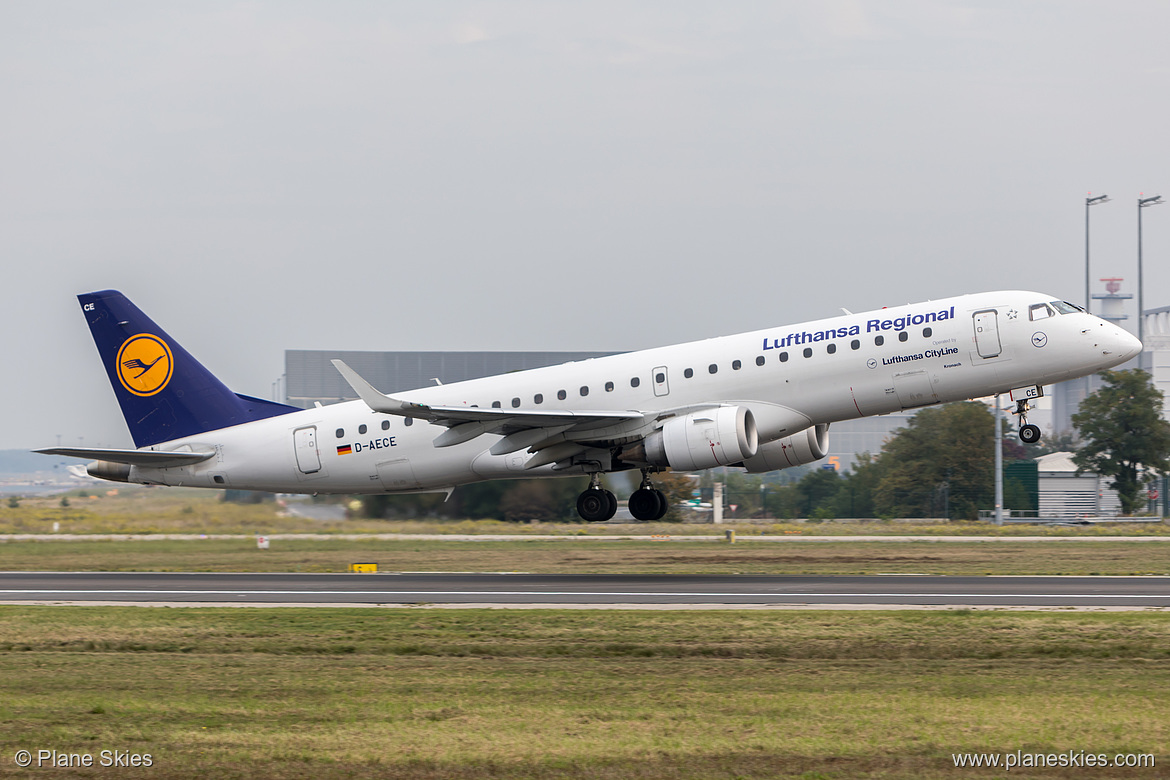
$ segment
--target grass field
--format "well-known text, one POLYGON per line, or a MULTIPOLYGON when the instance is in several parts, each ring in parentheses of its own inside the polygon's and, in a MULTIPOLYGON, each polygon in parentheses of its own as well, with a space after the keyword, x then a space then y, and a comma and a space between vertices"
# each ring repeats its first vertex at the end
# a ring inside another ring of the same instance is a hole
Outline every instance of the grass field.
POLYGON ((74 495, 68 507, 60 507, 60 498, 27 499, 15 508, 0 505, 0 533, 51 533, 56 522, 62 533, 111 533, 262 534, 304 532, 324 533, 553 534, 574 538, 561 541, 460 542, 397 540, 273 540, 271 550, 258 552, 252 540, 20 542, 0 543, 0 568, 7 570, 340 572, 356 561, 373 561, 388 571, 520 571, 546 573, 739 573, 820 574, 915 573, 946 574, 1170 574, 1170 543, 1137 544, 1109 541, 1110 536, 1121 534, 1160 537, 1170 531, 1164 524, 1078 528, 996 527, 973 523, 915 525, 902 523, 733 525, 729 526, 642 524, 628 526, 561 524, 518 525, 487 520, 453 522, 348 520, 328 522, 278 515, 276 504, 242 505, 220 502, 214 492, 178 489, 139 489, 90 498, 74 495), (1004 541, 965 544, 903 543, 806 543, 754 542, 744 538, 762 534, 774 536, 865 534, 921 534, 939 536, 996 535, 1004 541), (1090 537, 1092 542, 1012 543, 1013 536, 1090 537), (644 540, 585 543, 575 537, 624 533, 644 540), (712 535, 712 542, 649 541, 651 535, 712 535), (742 542, 732 545, 716 541, 728 527, 736 529, 742 542))
MULTIPOLYGON (((953 767, 951 754, 958 751, 1127 752, 1167 755, 1170 736, 1170 614, 937 613, 579 612, 574 611, 161 609, 113 607, 0 607, 0 777, 23 776, 11 759, 18 749, 93 753, 109 749, 152 755, 152 768, 118 773, 161 778, 760 778, 913 778, 1009 776, 953 767)), ((1158 777, 1164 770, 1014 770, 1009 777, 1158 777)), ((35 772, 54 777, 116 776, 114 771, 56 769, 35 772)))
POLYGON ((941 574, 1052 574, 1101 575, 1170 574, 1170 544, 1096 541, 986 542, 958 543, 918 542, 741 542, 734 545, 718 542, 540 540, 493 542, 382 540, 273 540, 269 550, 258 550, 253 539, 236 540, 20 542, 0 543, 0 569, 14 571, 214 571, 345 572, 351 562, 377 562, 381 571, 520 571, 536 573, 708 573, 833 574, 916 573, 941 574))
POLYGON ((677 534, 721 536, 727 528, 742 534, 889 535, 989 535, 1007 537, 1030 535, 1106 537, 1120 535, 1170 536, 1170 526, 1162 523, 1081 527, 996 526, 972 522, 929 523, 901 522, 835 522, 813 523, 790 521, 720 525, 648 523, 621 525, 548 522, 528 525, 489 520, 374 520, 360 518, 330 521, 293 516, 274 503, 245 505, 221 502, 217 491, 176 488, 119 487, 66 494, 69 506, 61 507, 61 496, 20 499, 18 508, 0 502, 0 534, 51 533, 56 522, 61 533, 97 534, 118 533, 204 533, 208 534, 345 533, 514 534, 606 535, 611 534, 677 534))

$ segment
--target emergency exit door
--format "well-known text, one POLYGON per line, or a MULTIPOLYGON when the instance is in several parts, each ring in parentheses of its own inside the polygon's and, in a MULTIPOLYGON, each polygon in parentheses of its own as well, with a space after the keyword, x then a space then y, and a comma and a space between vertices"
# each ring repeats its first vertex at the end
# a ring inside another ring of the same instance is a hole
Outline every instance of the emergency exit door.
POLYGON ((668 395, 669 389, 667 367, 661 366, 653 369, 652 377, 654 394, 659 397, 668 395))
POLYGON ((294 446, 298 468, 304 474, 316 473, 321 470, 321 465, 316 436, 317 431, 315 426, 311 426, 294 430, 294 446))

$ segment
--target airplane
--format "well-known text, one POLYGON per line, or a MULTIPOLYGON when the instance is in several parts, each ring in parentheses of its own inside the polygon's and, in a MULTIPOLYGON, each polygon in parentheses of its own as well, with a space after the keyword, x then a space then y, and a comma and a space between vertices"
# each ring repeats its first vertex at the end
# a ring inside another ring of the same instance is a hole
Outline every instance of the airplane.
POLYGON ((591 484, 578 496, 577 511, 585 521, 604 521, 615 515, 618 499, 599 482, 603 473, 639 468, 642 479, 626 504, 636 520, 660 519, 669 507, 650 475, 666 469, 693 471, 732 465, 756 474, 810 463, 826 456, 831 423, 1006 392, 1016 401, 1024 442, 1038 441, 1041 429, 1025 421, 1030 401, 1042 395, 1043 385, 1083 376, 1124 363, 1140 353, 1143 345, 1127 331, 1050 295, 1022 290, 978 293, 551 366, 384 395, 339 359, 332 362, 361 399, 303 409, 232 392, 120 292, 109 290, 77 296, 137 449, 47 448, 36 452, 94 459, 86 469, 91 476, 119 482, 316 494, 450 493, 459 485, 494 479, 587 475, 591 484))

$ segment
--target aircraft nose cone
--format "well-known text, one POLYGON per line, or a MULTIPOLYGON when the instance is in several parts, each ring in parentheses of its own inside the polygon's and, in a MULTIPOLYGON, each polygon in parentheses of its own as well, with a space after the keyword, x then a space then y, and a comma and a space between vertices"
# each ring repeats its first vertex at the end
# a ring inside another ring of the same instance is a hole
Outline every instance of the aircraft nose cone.
POLYGON ((1124 360, 1129 360, 1139 355, 1143 348, 1142 342, 1137 337, 1118 327, 1116 334, 1119 355, 1124 356, 1124 360))

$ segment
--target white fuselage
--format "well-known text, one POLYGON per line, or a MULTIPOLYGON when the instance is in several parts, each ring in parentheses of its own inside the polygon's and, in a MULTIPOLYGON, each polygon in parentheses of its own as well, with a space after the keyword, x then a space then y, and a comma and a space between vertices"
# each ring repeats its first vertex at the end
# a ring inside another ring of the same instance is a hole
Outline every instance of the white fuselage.
MULTIPOLYGON (((1117 365, 1134 356, 1141 347, 1128 332, 1083 311, 1060 312, 1049 295, 1010 291, 974 294, 495 376, 396 394, 396 398, 428 405, 555 411, 670 410, 715 402, 750 407, 762 442, 773 441, 810 426, 887 413, 930 404, 982 397, 1027 386, 1050 384, 1117 365)), ((433 441, 446 429, 423 420, 373 412, 364 401, 352 401, 287 414, 157 445, 151 449, 214 451, 215 456, 197 465, 165 469, 132 467, 130 482, 309 493, 370 493, 439 490, 479 480, 565 474, 547 465, 525 471, 526 450, 496 456, 487 452, 499 435, 483 435, 451 447, 435 447, 433 441)))

